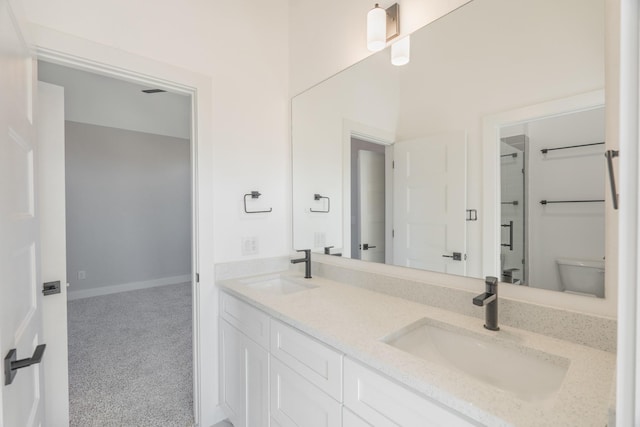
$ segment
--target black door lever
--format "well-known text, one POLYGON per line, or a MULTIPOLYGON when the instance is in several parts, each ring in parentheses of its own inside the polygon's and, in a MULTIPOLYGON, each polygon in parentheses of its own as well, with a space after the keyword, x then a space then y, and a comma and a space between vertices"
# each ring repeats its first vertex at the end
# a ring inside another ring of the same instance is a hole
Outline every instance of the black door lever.
POLYGON ((454 252, 452 253, 454 254, 450 255, 443 254, 442 257, 452 258, 455 261, 461 261, 462 259, 462 253, 458 252, 454 252))
POLYGON ((46 344, 39 344, 36 348, 31 358, 17 360, 17 353, 16 349, 11 349, 8 353, 4 360, 5 381, 5 385, 11 384, 17 373, 18 369, 24 368, 41 362, 45 350, 46 344))

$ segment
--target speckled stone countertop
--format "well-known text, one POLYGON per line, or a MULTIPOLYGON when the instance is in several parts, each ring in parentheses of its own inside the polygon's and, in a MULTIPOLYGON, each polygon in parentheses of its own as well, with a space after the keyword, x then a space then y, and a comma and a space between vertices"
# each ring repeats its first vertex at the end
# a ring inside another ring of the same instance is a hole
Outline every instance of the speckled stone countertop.
MULTIPOLYGON (((615 371, 615 354, 503 325, 498 333, 483 329, 483 320, 434 307, 320 278, 313 278, 303 283, 314 284, 315 288, 287 294, 276 293, 251 287, 236 279, 218 281, 218 287, 252 305, 339 350, 348 356, 378 370, 396 381, 469 417, 484 425, 493 426, 595 426, 602 427, 606 425, 615 371), (443 323, 469 332, 476 336, 504 343, 508 346, 518 345, 533 351, 538 351, 569 360, 569 366, 560 388, 545 400, 532 402, 523 400, 508 392, 489 385, 453 368, 424 360, 384 343, 380 339, 423 319, 443 323)), ((280 273, 301 281, 299 273, 288 271, 280 273)))

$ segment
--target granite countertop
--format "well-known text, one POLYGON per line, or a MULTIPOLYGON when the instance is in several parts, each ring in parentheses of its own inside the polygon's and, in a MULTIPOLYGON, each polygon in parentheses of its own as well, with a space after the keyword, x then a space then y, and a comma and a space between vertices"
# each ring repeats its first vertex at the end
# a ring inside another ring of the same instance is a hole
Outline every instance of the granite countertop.
MULTIPOLYGON (((485 425, 492 426, 606 426, 615 373, 615 354, 503 325, 498 332, 487 331, 483 326, 483 320, 321 278, 314 278, 303 282, 317 287, 307 290, 286 294, 270 292, 249 286, 238 279, 217 282, 220 288, 279 319, 343 352, 348 356, 378 370, 396 381, 485 425), (553 395, 545 400, 532 402, 523 400, 508 392, 482 382, 456 369, 424 360, 384 343, 380 339, 423 319, 449 325, 489 339, 517 345, 567 359, 569 364, 563 383, 553 395)), ((302 281, 300 273, 288 271, 280 273, 302 281)))

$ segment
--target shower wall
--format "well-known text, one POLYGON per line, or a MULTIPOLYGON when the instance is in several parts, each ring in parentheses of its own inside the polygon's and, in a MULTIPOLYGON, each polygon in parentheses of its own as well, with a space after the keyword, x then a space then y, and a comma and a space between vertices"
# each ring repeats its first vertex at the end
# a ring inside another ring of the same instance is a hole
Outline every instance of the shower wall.
POLYGON ((503 138, 501 145, 501 156, 500 160, 501 176, 501 268, 503 274, 503 280, 514 283, 521 282, 526 282, 525 245, 525 211, 526 207, 525 200, 525 155, 524 146, 515 146, 505 141, 524 141, 524 135, 503 138))

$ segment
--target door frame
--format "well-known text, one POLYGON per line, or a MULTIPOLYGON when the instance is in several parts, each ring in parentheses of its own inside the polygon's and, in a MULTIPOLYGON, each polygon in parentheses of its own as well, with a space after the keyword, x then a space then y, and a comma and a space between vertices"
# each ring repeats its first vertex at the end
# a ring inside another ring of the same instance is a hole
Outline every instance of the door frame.
POLYGON ((637 262, 640 255, 640 244, 638 233, 640 226, 640 216, 639 201, 640 179, 638 170, 640 166, 638 142, 640 134, 639 118, 640 110, 640 80, 638 76, 640 56, 640 7, 637 0, 621 0, 606 11, 611 13, 610 20, 619 23, 620 38, 615 40, 619 45, 619 50, 611 55, 620 54, 615 60, 619 60, 620 68, 619 73, 614 77, 617 91, 608 92, 608 100, 613 101, 610 108, 618 110, 618 138, 620 152, 618 173, 620 200, 619 209, 618 246, 618 295, 616 405, 616 425, 621 426, 637 425, 640 415, 640 406, 637 401, 640 394, 640 293, 638 289, 640 278, 637 262))
POLYGON ((213 199, 212 152, 210 120, 211 110, 211 85, 210 78, 123 52, 116 52, 110 48, 84 41, 85 45, 78 47, 78 41, 56 40, 54 44, 61 45, 62 49, 50 47, 36 39, 36 58, 41 60, 130 82, 147 85, 191 96, 191 134, 190 149, 191 177, 191 205, 192 295, 193 366, 193 411, 196 425, 211 425, 223 418, 221 408, 202 404, 206 402, 218 402, 217 344, 215 331, 209 331, 210 325, 217 329, 217 311, 211 308, 217 307, 217 292, 215 292, 213 259, 213 239, 200 238, 200 236, 212 236, 213 199))

